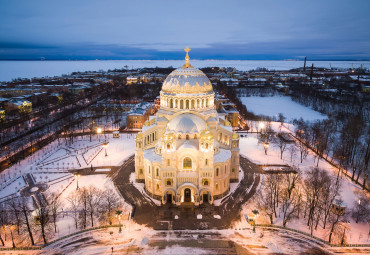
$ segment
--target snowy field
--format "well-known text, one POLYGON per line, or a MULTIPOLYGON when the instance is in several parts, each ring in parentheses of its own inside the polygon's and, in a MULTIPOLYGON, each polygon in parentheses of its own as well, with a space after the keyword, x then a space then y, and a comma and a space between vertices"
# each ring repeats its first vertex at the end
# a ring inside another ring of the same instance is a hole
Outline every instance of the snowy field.
MULTIPOLYGON (((89 136, 81 137, 76 138, 73 143, 66 143, 65 139, 56 140, 47 146, 27 158, 4 171, 0 175, 0 201, 5 200, 17 195, 19 191, 27 185, 22 176, 31 173, 37 183, 47 183, 49 192, 63 192, 74 180, 74 176, 69 171, 74 169, 76 170, 89 167, 118 166, 122 164, 126 159, 134 153, 134 142, 135 134, 130 134, 122 133, 119 138, 113 138, 111 134, 107 134, 106 139, 108 143, 107 152, 107 156, 105 156, 105 149, 102 147, 104 139, 104 135, 93 136, 91 143, 89 136)), ((94 182, 98 185, 105 182, 94 182)), ((89 176, 85 179, 88 183, 88 178, 94 178, 89 176)))
POLYGON ((248 111, 253 113, 257 115, 261 115, 268 116, 272 118, 278 118, 279 113, 283 113, 284 117, 286 117, 286 121, 290 122, 294 119, 298 119, 302 117, 305 121, 313 121, 317 120, 326 119, 326 116, 320 113, 302 105, 293 101, 290 97, 286 96, 260 97, 255 96, 250 97, 242 97, 240 98, 243 104, 246 105, 248 111))
MULTIPOLYGON (((0 81, 10 81, 16 78, 28 78, 50 76, 58 76, 64 74, 68 74, 79 71, 95 71, 113 69, 122 69, 126 65, 130 68, 157 67, 179 67, 183 65, 184 60, 93 60, 89 61, 0 61, 0 81)), ((246 71, 261 67, 273 70, 288 70, 294 68, 303 67, 303 61, 284 61, 262 60, 198 60, 192 59, 191 62, 196 68, 211 67, 234 67, 239 70, 246 71)), ((328 68, 332 67, 341 68, 358 68, 363 64, 364 68, 370 68, 370 61, 307 61, 307 67, 313 63, 315 67, 324 67, 328 68)))
MULTIPOLYGON (((240 138, 240 154, 243 155, 256 164, 261 165, 292 165, 297 166, 301 169, 303 173, 309 170, 316 165, 317 159, 316 155, 310 150, 306 160, 305 158, 301 164, 300 159, 299 150, 296 146, 296 144, 289 144, 283 155, 283 159, 280 159, 280 149, 271 142, 268 151, 266 156, 265 154, 263 144, 258 139, 259 134, 253 133, 249 133, 240 138), (296 147, 294 151, 291 147, 296 147)), ((351 179, 343 175, 341 178, 342 179, 341 198, 348 206, 347 210, 350 210, 358 202, 355 200, 356 192, 363 190, 358 185, 351 181, 351 179)), ((352 218, 350 221, 350 226, 349 243, 361 243, 370 244, 369 229, 369 225, 364 223, 360 224, 356 224, 352 218)), ((302 220, 295 220, 287 224, 288 227, 300 230, 305 232, 310 233, 306 223, 302 220)), ((325 161, 320 159, 318 166, 334 176, 338 173, 337 169, 325 161)), ((318 228, 319 229, 314 231, 314 235, 327 241, 328 231, 318 228)), ((248 203, 243 210, 243 214, 250 214, 255 207, 254 203, 248 203)), ((269 222, 267 217, 261 217, 257 223, 269 224, 269 222)), ((279 130, 280 123, 272 123, 272 126, 275 131, 279 130)), ((282 220, 278 218, 274 223, 277 225, 282 225, 282 220)), ((289 130, 283 127, 281 131, 290 132, 289 130)))

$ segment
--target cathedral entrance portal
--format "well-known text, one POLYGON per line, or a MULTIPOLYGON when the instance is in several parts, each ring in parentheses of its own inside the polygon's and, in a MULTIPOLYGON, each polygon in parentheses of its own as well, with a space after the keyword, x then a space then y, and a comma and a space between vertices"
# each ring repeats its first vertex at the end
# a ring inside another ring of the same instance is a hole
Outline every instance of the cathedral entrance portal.
POLYGON ((203 203, 209 203, 208 198, 208 193, 204 194, 203 195, 203 203))
POLYGON ((184 191, 184 202, 191 202, 191 190, 188 188, 187 187, 184 191))
POLYGON ((172 194, 167 194, 167 199, 166 203, 168 204, 172 204, 172 194))

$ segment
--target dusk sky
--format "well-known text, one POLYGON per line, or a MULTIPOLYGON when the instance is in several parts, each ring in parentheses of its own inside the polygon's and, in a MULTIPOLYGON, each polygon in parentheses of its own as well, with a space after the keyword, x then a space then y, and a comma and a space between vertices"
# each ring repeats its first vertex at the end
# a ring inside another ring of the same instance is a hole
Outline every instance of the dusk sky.
POLYGON ((312 60, 370 60, 370 0, 335 0, 319 1, 307 0, 213 1, 115 1, 111 0, 101 1, 92 0, 78 1, 38 1, 20 0, 14 1, 0 0, 0 59, 39 59, 43 56, 47 59, 181 59, 185 56, 183 50, 187 45, 192 49, 190 56, 197 59, 301 59, 305 56, 312 60))

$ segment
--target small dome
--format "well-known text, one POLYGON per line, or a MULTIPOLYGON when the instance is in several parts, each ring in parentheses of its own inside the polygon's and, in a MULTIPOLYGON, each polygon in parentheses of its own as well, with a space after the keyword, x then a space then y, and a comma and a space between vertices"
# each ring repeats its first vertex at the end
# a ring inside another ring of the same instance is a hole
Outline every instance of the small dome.
POLYGON ((187 133, 191 134, 195 133, 199 133, 207 127, 205 121, 197 115, 189 113, 185 113, 177 116, 172 120, 168 123, 168 129, 173 132, 187 134, 187 133))

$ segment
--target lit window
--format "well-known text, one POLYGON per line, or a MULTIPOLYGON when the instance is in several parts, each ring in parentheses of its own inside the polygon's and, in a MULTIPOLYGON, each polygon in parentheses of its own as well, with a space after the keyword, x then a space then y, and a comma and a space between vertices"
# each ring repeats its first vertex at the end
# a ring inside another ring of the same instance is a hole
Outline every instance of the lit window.
POLYGON ((190 157, 186 157, 185 159, 184 157, 183 164, 183 168, 186 169, 192 169, 192 161, 190 157))

